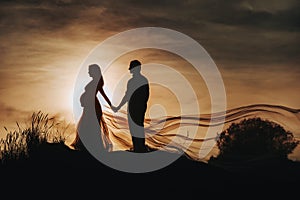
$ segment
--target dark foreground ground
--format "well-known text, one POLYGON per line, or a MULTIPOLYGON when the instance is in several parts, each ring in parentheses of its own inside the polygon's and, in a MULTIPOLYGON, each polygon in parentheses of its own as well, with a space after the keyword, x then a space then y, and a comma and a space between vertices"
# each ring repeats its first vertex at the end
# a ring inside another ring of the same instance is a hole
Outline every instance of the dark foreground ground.
POLYGON ((284 198, 296 196, 300 193, 300 163, 290 161, 270 160, 254 165, 251 164, 235 165, 228 166, 228 163, 207 164, 207 163, 193 161, 184 156, 182 156, 171 164, 159 170, 146 173, 128 173, 119 171, 111 168, 103 164, 97 160, 87 152, 70 150, 67 146, 59 144, 49 144, 40 149, 37 154, 32 155, 28 160, 20 161, 0 166, 0 188, 3 195, 10 195, 16 198, 19 194, 22 198, 33 197, 42 198, 49 197, 58 198, 63 197, 72 198, 82 196, 86 199, 104 199, 108 198, 117 199, 123 198, 128 199, 145 199, 180 198, 185 199, 194 198, 198 199, 205 198, 231 198, 238 197, 238 199, 251 198, 274 198, 282 197, 284 198))

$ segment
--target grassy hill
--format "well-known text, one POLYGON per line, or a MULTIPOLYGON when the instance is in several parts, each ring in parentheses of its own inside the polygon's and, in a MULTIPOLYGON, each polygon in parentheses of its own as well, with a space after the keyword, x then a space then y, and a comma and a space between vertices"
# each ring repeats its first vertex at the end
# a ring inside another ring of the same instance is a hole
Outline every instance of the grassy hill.
POLYGON ((268 195, 268 197, 277 193, 286 194, 291 194, 298 187, 300 178, 300 163, 285 159, 280 159, 276 157, 271 157, 264 159, 249 160, 241 162, 229 162, 222 160, 213 159, 207 163, 191 160, 187 156, 183 155, 170 165, 159 170, 147 173, 128 173, 119 171, 111 168, 103 164, 97 160, 87 151, 81 150, 81 151, 70 149, 64 142, 64 138, 60 136, 55 139, 49 140, 49 136, 53 128, 53 124, 49 122, 48 116, 41 113, 35 113, 32 118, 33 122, 29 128, 12 132, 9 135, 2 143, 1 160, 0 170, 1 186, 2 190, 7 192, 11 190, 16 191, 22 190, 27 191, 23 195, 35 193, 37 191, 41 191, 53 193, 58 192, 62 192, 66 195, 76 196, 77 193, 96 193, 101 191, 113 196, 131 196, 132 193, 137 195, 135 191, 142 191, 151 196, 151 191, 155 198, 161 194, 172 196, 199 194, 209 194, 223 197, 244 192, 252 194, 268 195), (22 145, 18 141, 25 141, 22 145), (107 192, 112 189, 116 192, 107 192))

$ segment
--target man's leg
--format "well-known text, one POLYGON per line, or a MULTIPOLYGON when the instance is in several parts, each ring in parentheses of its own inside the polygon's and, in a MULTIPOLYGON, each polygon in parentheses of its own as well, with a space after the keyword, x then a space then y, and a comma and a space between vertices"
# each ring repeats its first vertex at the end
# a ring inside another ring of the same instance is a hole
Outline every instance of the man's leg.
POLYGON ((140 153, 145 152, 146 152, 145 139, 146 138, 141 138, 132 136, 133 147, 133 151, 136 152, 140 153))
POLYGON ((129 120, 129 127, 132 137, 133 148, 134 152, 140 152, 138 153, 144 152, 148 151, 147 150, 145 143, 145 139, 144 124, 144 114, 146 113, 139 112, 141 113, 135 112, 134 115, 131 115, 131 120, 129 120))

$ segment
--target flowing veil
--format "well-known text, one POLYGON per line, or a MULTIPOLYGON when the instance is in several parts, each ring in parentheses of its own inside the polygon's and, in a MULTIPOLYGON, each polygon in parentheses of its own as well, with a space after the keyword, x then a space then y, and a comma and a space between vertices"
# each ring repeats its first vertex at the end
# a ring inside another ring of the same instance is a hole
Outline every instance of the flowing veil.
MULTIPOLYGON (((217 140, 217 137, 210 138, 205 135, 207 128, 211 126, 223 126, 223 130, 229 127, 232 123, 236 123, 246 118, 250 118, 259 117, 276 123, 280 125, 285 129, 293 133, 296 140, 300 140, 300 110, 278 105, 258 104, 254 104, 230 109, 223 112, 207 114, 201 114, 200 117, 192 115, 178 116, 162 116, 161 118, 153 119, 145 119, 145 125, 146 143, 150 148, 157 149, 162 149, 168 151, 177 152, 184 151, 185 154, 192 159, 199 160, 199 151, 204 141, 209 140, 217 140), (187 133, 178 133, 178 128, 181 126, 186 127, 187 131, 189 127, 197 127, 198 129, 196 134, 193 138, 187 133), (225 116, 225 123, 221 123, 225 116), (189 146, 185 146, 188 142, 189 146)), ((125 150, 131 148, 131 140, 125 111, 121 111, 118 115, 107 112, 103 112, 103 118, 105 118, 106 122, 105 126, 109 133, 105 132, 112 143, 112 150, 125 150)), ((207 161, 211 155, 218 155, 218 149, 215 144, 212 148, 211 153, 201 160, 203 161, 207 161)), ((300 155, 295 155, 296 157, 300 157, 300 155)))

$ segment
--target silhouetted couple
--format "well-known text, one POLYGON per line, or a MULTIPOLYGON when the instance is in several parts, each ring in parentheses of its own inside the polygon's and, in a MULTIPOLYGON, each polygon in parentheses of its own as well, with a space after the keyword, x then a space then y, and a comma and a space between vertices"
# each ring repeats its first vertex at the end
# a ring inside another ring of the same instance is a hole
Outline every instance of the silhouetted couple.
POLYGON ((129 70, 133 77, 128 81, 126 93, 118 106, 113 106, 103 89, 104 81, 100 67, 96 64, 89 65, 89 74, 92 79, 85 87, 85 92, 81 96, 80 100, 83 110, 81 118, 77 126, 77 133, 75 139, 71 145, 76 149, 85 149, 81 141, 78 133, 82 126, 94 126, 88 116, 92 116, 96 112, 97 119, 101 129, 101 137, 104 148, 109 152, 112 148, 112 143, 109 138, 109 131, 104 119, 102 109, 99 101, 97 97, 98 92, 102 95, 113 111, 116 112, 127 102, 127 118, 133 146, 131 151, 141 153, 148 151, 145 141, 144 123, 145 115, 147 108, 147 102, 149 98, 149 83, 146 77, 141 74, 141 63, 137 60, 130 61, 129 70))

